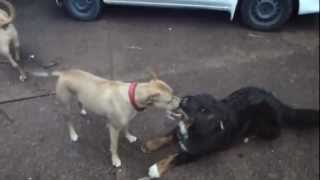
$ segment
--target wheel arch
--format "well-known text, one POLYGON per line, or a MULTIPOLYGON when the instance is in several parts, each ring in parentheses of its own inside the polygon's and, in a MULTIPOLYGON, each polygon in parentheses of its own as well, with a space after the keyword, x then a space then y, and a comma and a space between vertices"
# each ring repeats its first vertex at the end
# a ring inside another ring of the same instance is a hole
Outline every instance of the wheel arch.
MULTIPOLYGON (((231 19, 232 19, 239 14, 239 12, 242 2, 246 0, 236 0, 236 5, 233 13, 232 11, 231 14, 232 12, 231 17, 232 15, 231 19)), ((294 4, 293 14, 291 15, 297 15, 299 13, 300 1, 302 0, 292 0, 294 4)))

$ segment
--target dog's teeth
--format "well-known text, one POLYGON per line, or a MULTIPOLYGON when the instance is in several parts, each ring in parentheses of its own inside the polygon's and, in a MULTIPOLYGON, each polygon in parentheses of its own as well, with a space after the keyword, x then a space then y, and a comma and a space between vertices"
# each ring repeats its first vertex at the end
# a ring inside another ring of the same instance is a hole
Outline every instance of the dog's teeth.
POLYGON ((149 174, 148 172, 149 177, 154 178, 160 178, 160 175, 157 164, 154 165, 149 168, 149 174))

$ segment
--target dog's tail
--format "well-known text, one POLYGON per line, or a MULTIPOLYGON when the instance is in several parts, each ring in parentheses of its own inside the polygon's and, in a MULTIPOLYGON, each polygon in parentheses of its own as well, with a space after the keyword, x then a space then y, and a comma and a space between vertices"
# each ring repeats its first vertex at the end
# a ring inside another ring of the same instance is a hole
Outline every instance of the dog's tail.
POLYGON ((315 128, 319 128, 319 110, 305 109, 300 109, 288 108, 284 118, 283 118, 285 125, 289 128, 300 129, 315 128))
POLYGON ((49 77, 58 77, 62 75, 62 72, 58 71, 46 72, 48 71, 34 71, 32 72, 28 72, 33 76, 38 77, 42 77, 46 78, 49 77))
POLYGON ((0 27, 6 26, 7 25, 11 23, 14 19, 16 15, 16 12, 14 6, 9 2, 5 0, 0 0, 0 4, 3 4, 7 9, 8 17, 7 17, 4 19, 0 19, 0 27))

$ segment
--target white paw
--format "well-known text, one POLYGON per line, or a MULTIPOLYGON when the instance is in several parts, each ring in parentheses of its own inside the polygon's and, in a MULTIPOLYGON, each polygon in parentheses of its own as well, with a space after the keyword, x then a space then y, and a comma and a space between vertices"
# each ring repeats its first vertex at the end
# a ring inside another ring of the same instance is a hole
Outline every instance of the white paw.
POLYGON ((149 168, 149 174, 148 172, 149 177, 154 178, 160 178, 160 175, 157 164, 155 164, 149 168))
POLYGON ((19 78, 20 81, 23 82, 28 78, 24 75, 20 75, 19 78))
POLYGON ((70 138, 72 142, 77 142, 79 138, 79 137, 74 128, 72 124, 70 123, 72 122, 68 122, 68 127, 70 138))
POLYGON ((70 138, 72 142, 77 142, 79 138, 78 134, 73 130, 75 129, 71 129, 69 130, 70 136, 70 138))
POLYGON ((117 168, 121 167, 121 163, 122 165, 120 158, 117 156, 112 156, 112 162, 113 166, 117 168))
POLYGON ((138 139, 138 138, 132 135, 126 135, 127 140, 131 143, 135 143, 138 139))
POLYGON ((87 111, 84 109, 83 108, 80 112, 81 115, 86 116, 87 115, 87 111))

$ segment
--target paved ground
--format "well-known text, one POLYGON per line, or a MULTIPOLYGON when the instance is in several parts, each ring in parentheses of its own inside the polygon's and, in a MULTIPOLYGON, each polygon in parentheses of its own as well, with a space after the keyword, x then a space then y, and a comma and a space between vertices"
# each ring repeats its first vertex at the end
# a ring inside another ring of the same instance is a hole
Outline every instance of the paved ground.
MULTIPOLYGON (((204 11, 196 11, 115 7, 107 8, 99 21, 88 23, 78 22, 70 19, 62 12, 54 6, 53 0, 12 0, 15 4, 18 13, 16 25, 19 30, 22 43, 22 51, 25 60, 31 54, 44 63, 55 61, 59 62, 58 70, 72 67, 85 69, 108 78, 126 80, 145 79, 146 66, 157 69, 161 77, 170 83, 179 95, 202 92, 208 92, 218 97, 223 97, 238 88, 250 85, 260 86, 273 91, 282 101, 297 107, 319 108, 319 42, 318 17, 311 16, 295 18, 281 32, 271 33, 254 32, 242 27, 239 23, 229 22, 227 14, 204 11)), ((81 141, 75 145, 69 142, 64 121, 60 114, 64 110, 53 96, 3 104, 3 102, 44 95, 52 90, 54 80, 49 80, 32 78, 26 83, 18 82, 14 71, 5 64, 0 64, 0 160, 0 180, 135 180, 145 175, 149 165, 167 154, 168 149, 151 155, 145 155, 139 151, 140 142, 134 145, 128 144, 125 140, 121 141, 120 154, 124 164, 120 171, 110 167, 109 138, 102 119, 92 115, 88 118, 75 117, 78 121, 77 126, 81 135, 81 141)), ((319 130, 302 132, 286 131, 282 137, 273 142, 266 143, 253 141, 248 144, 244 144, 189 165, 177 168, 162 179, 169 180, 249 180, 298 180, 302 179, 315 180, 319 179, 319 130)), ((161 111, 151 110, 138 116, 130 128, 142 141, 165 132, 174 124, 164 118, 161 111)), ((25 61, 24 66, 29 70, 37 69, 37 65, 25 61)))

